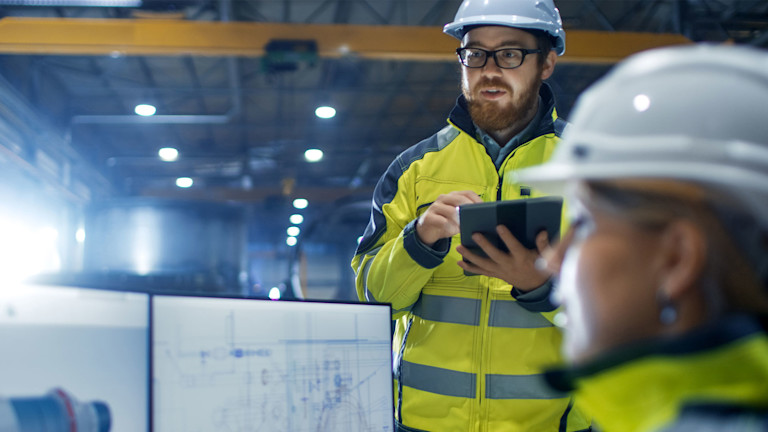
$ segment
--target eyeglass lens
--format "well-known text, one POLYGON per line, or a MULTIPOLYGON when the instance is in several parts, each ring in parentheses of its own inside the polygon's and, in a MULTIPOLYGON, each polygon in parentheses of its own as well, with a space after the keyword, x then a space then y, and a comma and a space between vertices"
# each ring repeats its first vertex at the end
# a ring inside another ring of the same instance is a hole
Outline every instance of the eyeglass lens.
POLYGON ((515 68, 521 65, 525 56, 524 52, 519 49, 504 49, 493 51, 489 51, 473 48, 465 48, 460 51, 460 57, 464 65, 471 68, 478 68, 482 67, 486 64, 489 54, 493 56, 497 66, 501 68, 515 68))

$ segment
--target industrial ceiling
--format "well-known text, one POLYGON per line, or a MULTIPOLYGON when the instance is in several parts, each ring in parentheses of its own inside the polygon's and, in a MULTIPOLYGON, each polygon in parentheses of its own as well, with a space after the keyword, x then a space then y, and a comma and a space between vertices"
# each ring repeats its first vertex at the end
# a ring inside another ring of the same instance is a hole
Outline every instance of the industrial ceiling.
MULTIPOLYGON (((74 201, 83 202, 113 197, 146 197, 241 203, 252 207, 267 232, 283 232, 288 204, 293 198, 308 198, 316 212, 308 216, 317 242, 359 236, 368 216, 367 204, 377 180, 397 153, 440 129, 457 96, 459 71, 453 51, 458 42, 440 31, 452 19, 460 0, 143 0, 0 0, 0 101, 6 126, 0 140, 0 154, 7 163, 23 167, 26 173, 48 181, 74 201), (181 156, 173 163, 161 161, 156 155, 161 147, 177 147, 181 156), (156 116, 136 116, 133 108, 142 102, 157 106, 156 116), (338 114, 329 120, 316 117, 315 107, 332 104, 338 114), (325 158, 312 164, 303 157, 309 147, 322 150, 325 158), (177 177, 192 177, 195 185, 183 190, 175 185, 177 177)), ((549 82, 555 90, 560 114, 566 117, 580 92, 628 54, 657 46, 704 41, 768 47, 768 3, 763 0, 558 0, 567 34, 566 53, 549 82)))

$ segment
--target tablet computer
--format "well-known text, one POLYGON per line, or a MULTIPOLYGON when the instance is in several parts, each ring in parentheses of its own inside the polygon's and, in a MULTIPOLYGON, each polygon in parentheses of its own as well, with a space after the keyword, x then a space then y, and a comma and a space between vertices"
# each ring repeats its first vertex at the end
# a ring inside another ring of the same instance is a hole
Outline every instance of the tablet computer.
MULTIPOLYGON (((461 244, 480 256, 487 256, 471 237, 473 233, 481 233, 497 248, 504 251, 508 251, 506 246, 495 230, 497 225, 505 225, 518 240, 528 249, 536 249, 536 237, 540 231, 547 231, 550 243, 557 241, 560 235, 561 218, 563 201, 561 197, 549 196, 543 197, 469 204, 459 206, 460 233, 461 244)), ((475 273, 464 272, 469 276, 475 273)))

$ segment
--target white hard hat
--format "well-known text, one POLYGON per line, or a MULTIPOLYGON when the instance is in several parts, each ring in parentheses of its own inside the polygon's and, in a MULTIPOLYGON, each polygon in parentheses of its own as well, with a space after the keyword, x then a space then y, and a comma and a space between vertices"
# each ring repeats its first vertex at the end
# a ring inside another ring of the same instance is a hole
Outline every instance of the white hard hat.
POLYGON ((514 177, 514 181, 551 192, 560 191, 567 180, 586 180, 644 178, 668 179, 692 182, 735 198, 742 203, 764 227, 768 227, 768 52, 754 48, 733 46, 687 45, 650 50, 630 57, 582 94, 575 104, 571 124, 566 128, 562 140, 547 163, 519 171, 514 177))
POLYGON ((443 32, 460 40, 471 27, 478 26, 495 25, 511 27, 529 30, 539 30, 547 33, 553 38, 553 48, 559 56, 565 52, 565 36, 559 11, 555 6, 553 0, 464 0, 457 12, 453 22, 445 24, 443 32))

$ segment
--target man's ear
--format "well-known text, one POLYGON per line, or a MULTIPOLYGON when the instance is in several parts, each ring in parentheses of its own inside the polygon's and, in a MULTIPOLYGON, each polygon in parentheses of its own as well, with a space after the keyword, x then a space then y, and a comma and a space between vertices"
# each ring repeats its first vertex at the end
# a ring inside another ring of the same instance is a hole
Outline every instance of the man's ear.
POLYGON ((541 79, 544 80, 550 77, 554 71, 555 66, 557 59, 557 55, 554 50, 550 50, 546 57, 542 68, 541 75, 541 79))
POLYGON ((690 221, 684 220, 677 220, 664 229, 659 252, 659 256, 663 280, 662 286, 666 297, 673 302, 679 301, 695 287, 706 265, 707 250, 709 246, 705 235, 699 226, 690 221))

